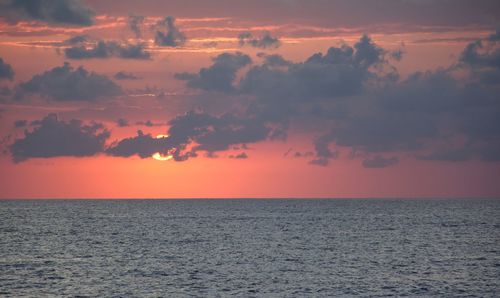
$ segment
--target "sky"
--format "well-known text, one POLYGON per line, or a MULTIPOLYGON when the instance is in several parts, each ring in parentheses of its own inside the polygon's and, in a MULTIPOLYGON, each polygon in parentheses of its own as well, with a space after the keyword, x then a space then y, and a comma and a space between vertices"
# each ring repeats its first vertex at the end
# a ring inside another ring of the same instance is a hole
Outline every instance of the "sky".
POLYGON ((479 0, 328 0, 176 0, 110 1, 89 0, 0 0, 0 198, 421 198, 467 198, 500 197, 500 1, 479 0))

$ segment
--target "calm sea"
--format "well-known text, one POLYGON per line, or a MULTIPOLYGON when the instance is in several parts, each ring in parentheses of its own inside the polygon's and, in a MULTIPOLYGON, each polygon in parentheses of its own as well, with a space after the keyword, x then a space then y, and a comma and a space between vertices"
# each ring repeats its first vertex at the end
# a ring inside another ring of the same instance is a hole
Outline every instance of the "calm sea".
POLYGON ((207 297, 231 296, 254 297, 393 296, 454 296, 500 297, 500 200, 429 200, 107 200, 103 201, 89 200, 0 201, 0 297, 51 297, 55 296, 116 297, 207 297))

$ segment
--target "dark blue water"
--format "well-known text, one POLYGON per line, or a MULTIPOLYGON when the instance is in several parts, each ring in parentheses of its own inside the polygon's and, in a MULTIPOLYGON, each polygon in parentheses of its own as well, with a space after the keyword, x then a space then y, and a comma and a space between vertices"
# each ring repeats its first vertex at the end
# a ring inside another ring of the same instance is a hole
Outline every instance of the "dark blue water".
POLYGON ((467 200, 175 200, 139 201, 0 201, 0 296, 10 297, 79 296, 100 297, 123 296, 176 296, 272 296, 283 297, 362 296, 459 296, 500 297, 500 200, 467 200))

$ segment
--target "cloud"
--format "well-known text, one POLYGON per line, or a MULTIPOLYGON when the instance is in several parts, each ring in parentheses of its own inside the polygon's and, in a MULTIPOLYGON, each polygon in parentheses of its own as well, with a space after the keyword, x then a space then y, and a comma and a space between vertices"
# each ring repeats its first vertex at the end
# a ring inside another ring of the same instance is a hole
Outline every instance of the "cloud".
POLYGON ((491 34, 488 38, 481 40, 477 40, 468 44, 462 52, 459 61, 458 67, 467 68, 474 72, 479 79, 484 83, 491 84, 496 84, 500 83, 500 29, 497 29, 495 33, 491 34))
POLYGON ((104 150, 105 141, 109 138, 110 132, 104 128, 102 124, 94 123, 88 125, 79 120, 73 120, 66 122, 58 119, 57 114, 50 114, 36 123, 36 127, 31 131, 25 130, 24 137, 17 139, 9 146, 9 150, 12 156, 13 162, 21 162, 31 158, 47 158, 65 156, 83 157, 96 155, 104 150))
POLYGON ((448 68, 410 74, 406 79, 400 79, 396 69, 389 60, 403 57, 378 46, 365 34, 355 44, 329 48, 326 53, 316 53, 301 62, 288 61, 279 55, 257 55, 264 60, 259 64, 253 64, 245 70, 241 70, 252 62, 236 63, 235 54, 224 53, 217 57, 211 66, 202 69, 196 74, 178 74, 176 78, 185 80, 189 87, 209 91, 223 92, 245 103, 243 110, 245 115, 281 127, 284 136, 289 122, 295 122, 295 126, 305 125, 304 129, 319 136, 314 141, 315 157, 309 163, 317 165, 328 165, 330 160, 337 159, 342 148, 351 150, 353 156, 376 156, 365 161, 364 166, 393 164, 396 160, 377 157, 396 152, 411 152, 420 160, 438 160, 461 161, 475 158, 486 161, 500 161, 500 103, 497 95, 500 90, 500 52, 496 32, 487 38, 473 42, 465 48, 456 65, 448 68), (240 80, 236 81, 236 73, 242 71, 240 80), (319 123, 316 127, 310 123, 319 123))
POLYGON ((244 94, 249 94, 257 96, 268 103, 286 100, 290 101, 294 100, 309 101, 315 99, 331 99, 337 97, 359 94, 370 79, 397 80, 397 74, 391 67, 389 73, 381 73, 383 67, 388 65, 386 57, 387 51, 377 46, 368 36, 364 35, 353 47, 347 45, 329 48, 326 54, 318 53, 311 56, 303 62, 295 63, 288 61, 278 55, 264 56, 264 63, 260 65, 254 65, 243 76, 238 85, 233 84, 238 70, 251 63, 251 58, 240 53, 233 54, 225 53, 215 58, 213 64, 207 68, 202 68, 198 74, 186 73, 177 74, 176 78, 187 81, 188 86, 194 88, 232 93, 236 92, 244 94))
POLYGON ((169 16, 162 20, 158 21, 156 25, 157 30, 155 34, 155 44, 159 46, 173 47, 177 47, 183 45, 186 41, 186 37, 184 33, 179 30, 175 24, 175 17, 169 16))
POLYGON ((375 156, 375 157, 363 160, 362 165, 366 168, 383 168, 391 166, 397 164, 400 160, 396 157, 387 158, 380 156, 375 156))
POLYGON ((247 159, 248 157, 248 155, 244 152, 241 153, 236 155, 229 155, 229 158, 240 159, 247 159))
POLYGON ((166 124, 162 123, 156 123, 150 120, 146 120, 148 121, 140 121, 136 122, 136 125, 142 125, 148 127, 158 126, 162 126, 166 124))
POLYGON ((144 23, 145 17, 143 16, 130 14, 128 20, 128 24, 131 31, 135 33, 136 37, 139 38, 142 36, 141 30, 140 26, 144 23))
POLYGON ((5 79, 12 80, 14 77, 14 71, 12 67, 8 64, 1 58, 0 59, 0 80, 5 79))
POLYGON ((258 48, 278 48, 281 44, 280 40, 276 37, 272 37, 270 33, 268 32, 264 32, 262 36, 259 38, 255 37, 249 32, 244 32, 238 35, 238 37, 240 46, 250 45, 250 46, 258 48))
POLYGON ((159 152, 163 152, 165 148, 169 147, 169 143, 166 143, 164 139, 158 139, 153 137, 149 134, 144 134, 140 129, 137 133, 137 136, 123 139, 116 143, 106 150, 106 153, 113 156, 126 157, 137 155, 142 158, 147 158, 151 157, 154 153, 159 152))
POLYGON ((247 55, 238 52, 236 53, 223 53, 213 59, 213 63, 210 67, 201 69, 198 74, 190 73, 178 73, 174 75, 177 79, 186 81, 189 87, 206 90, 226 92, 230 93, 236 90, 233 85, 238 70, 251 63, 251 58, 247 55))
POLYGON ((68 63, 64 63, 63 66, 54 68, 41 74, 35 75, 29 81, 19 84, 17 97, 21 98, 28 94, 37 94, 45 98, 57 101, 83 101, 94 100, 105 97, 112 97, 122 94, 121 88, 108 78, 103 75, 88 71, 82 66, 75 69, 68 63))
POLYGON ((98 41, 93 47, 89 48, 82 44, 64 49, 65 56, 70 59, 77 59, 106 58, 115 57, 125 59, 134 59, 147 60, 151 58, 151 54, 145 50, 145 44, 140 43, 136 44, 127 44, 129 43, 122 44, 115 41, 98 41))
POLYGON ((32 0, 28 1, 24 0, 8 0, 0 2, 0 16, 10 22, 16 23, 22 21, 41 21, 53 24, 64 24, 78 26, 89 26, 93 24, 93 18, 94 12, 83 4, 83 2, 78 0, 32 0))
MULTIPOLYGON (((211 64, 195 73, 176 73, 176 78, 186 81, 187 86, 204 91, 199 97, 206 106, 219 105, 221 97, 225 106, 211 109, 213 113, 192 111, 170 120, 164 137, 158 138, 140 131, 134 136, 116 141, 104 149, 107 155, 127 157, 136 156, 147 158, 157 152, 172 156, 173 160, 182 161, 198 156, 203 151, 207 156, 258 142, 285 138, 291 128, 314 135, 311 147, 315 152, 296 156, 306 156, 311 164, 326 166, 346 152, 353 158, 358 158, 363 167, 377 168, 395 165, 400 159, 391 156, 412 156, 419 160, 457 162, 471 160, 494 162, 500 161, 500 102, 498 98, 500 83, 491 77, 499 68, 496 61, 497 41, 496 33, 489 37, 470 43, 453 66, 426 72, 414 72, 402 80, 391 63, 393 53, 379 46, 366 35, 353 44, 329 48, 325 53, 316 53, 301 61, 290 61, 279 55, 259 54, 255 64, 248 56, 241 53, 224 53, 214 58, 211 64)), ((44 88, 39 87, 33 92, 48 93, 60 89, 56 83, 44 88)), ((61 67, 51 75, 69 72, 61 67)), ((143 122, 147 127, 154 123, 143 122)))
POLYGON ((219 116, 214 116, 200 112, 193 111, 177 117, 169 121, 168 137, 155 138, 148 134, 144 134, 141 130, 135 137, 127 138, 115 143, 106 150, 108 155, 127 157, 136 155, 142 158, 146 158, 150 157, 157 152, 168 155, 172 155, 174 160, 179 161, 184 161, 191 157, 196 157, 198 151, 204 151, 211 155, 215 152, 228 150, 235 145, 258 142, 268 139, 273 132, 273 128, 262 122, 256 119, 243 117, 233 114, 226 114, 219 116))
POLYGON ((428 154, 422 155, 417 155, 417 159, 421 160, 434 161, 445 161, 458 162, 470 160, 472 156, 470 151, 463 148, 453 149, 438 150, 428 154))
POLYGON ((134 74, 129 72, 119 71, 114 76, 115 79, 120 80, 134 80, 141 79, 135 75, 134 74))
POLYGON ((122 118, 118 118, 120 119, 117 119, 116 123, 118 127, 125 127, 129 126, 129 124, 128 120, 122 118))
POLYGON ((65 40, 63 43, 66 44, 70 45, 79 44, 86 42, 87 42, 89 37, 86 35, 77 35, 72 37, 71 37, 65 40))
POLYGON ((28 125, 28 121, 26 120, 17 120, 14 122, 14 126, 17 128, 24 127, 28 125))

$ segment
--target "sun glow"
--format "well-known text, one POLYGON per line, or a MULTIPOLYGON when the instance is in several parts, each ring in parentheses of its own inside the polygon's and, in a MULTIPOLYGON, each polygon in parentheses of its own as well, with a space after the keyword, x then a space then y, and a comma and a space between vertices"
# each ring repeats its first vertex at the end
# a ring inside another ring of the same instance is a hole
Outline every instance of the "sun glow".
POLYGON ((157 152, 152 155, 153 160, 154 159, 160 161, 167 161, 173 158, 173 156, 171 155, 163 155, 159 152, 157 152))

